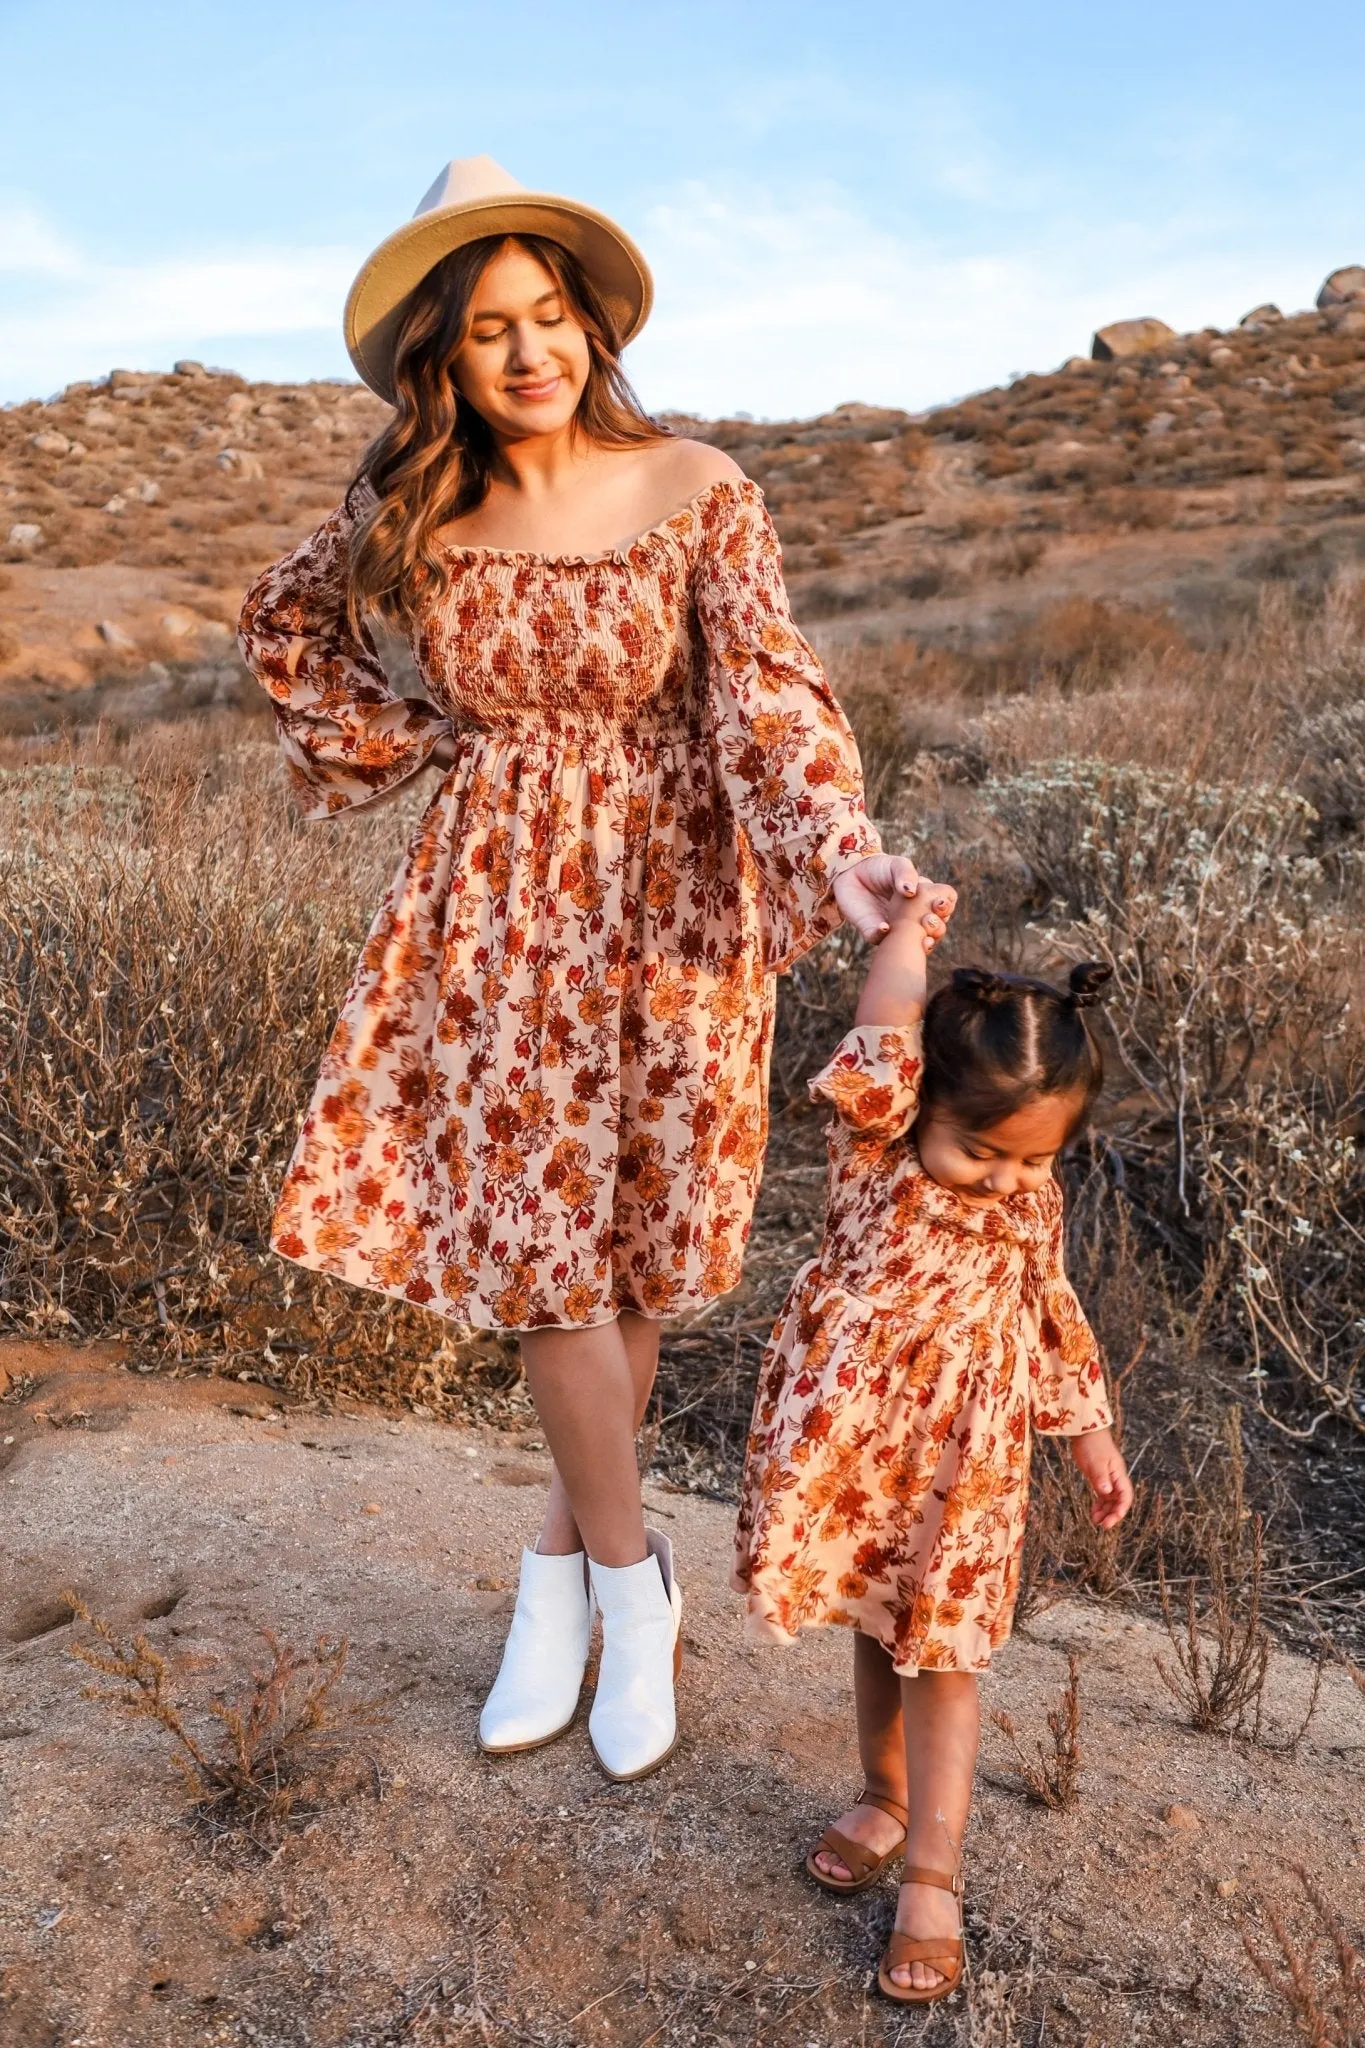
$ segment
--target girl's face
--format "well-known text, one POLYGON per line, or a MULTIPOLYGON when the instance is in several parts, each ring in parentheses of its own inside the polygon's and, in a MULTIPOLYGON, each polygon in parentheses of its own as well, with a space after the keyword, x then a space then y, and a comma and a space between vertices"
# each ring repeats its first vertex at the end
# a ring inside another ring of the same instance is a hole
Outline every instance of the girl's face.
POLYGON ((1070 1135, 1082 1108, 1082 1096, 1074 1093, 1039 1097, 988 1129, 970 1131, 957 1124, 946 1109, 929 1112, 916 1128, 915 1141, 922 1167, 931 1178, 972 1202, 993 1203, 1011 1195, 1036 1191, 1049 1177, 1056 1156, 1070 1135))
POLYGON ((468 335, 453 359, 452 372, 457 389, 501 438, 517 440, 559 432, 572 421, 589 374, 588 337, 564 301, 554 278, 534 256, 516 244, 508 244, 491 259, 474 292, 468 335))

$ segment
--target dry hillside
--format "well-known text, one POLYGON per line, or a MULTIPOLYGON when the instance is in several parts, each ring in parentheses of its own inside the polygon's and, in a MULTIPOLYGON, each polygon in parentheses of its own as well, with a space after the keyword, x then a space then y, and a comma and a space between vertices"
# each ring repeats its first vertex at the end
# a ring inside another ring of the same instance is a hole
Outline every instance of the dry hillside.
MULTIPOLYGON (((1247 615, 1267 579, 1314 583, 1365 552, 1365 304, 1356 303, 1181 337, 1143 355, 1102 363, 1082 359, 920 416, 850 404, 813 421, 674 421, 727 448, 764 487, 781 529, 798 613, 826 644, 868 639, 895 646, 903 663, 927 655, 947 683, 970 694, 1019 680, 1022 673, 1184 640, 1207 646, 1247 615)), ((170 376, 126 371, 0 412, 0 685, 9 730, 85 715, 102 702, 141 711, 231 701, 240 681, 229 637, 244 584, 334 505, 385 408, 360 386, 256 384, 188 362, 170 376)))

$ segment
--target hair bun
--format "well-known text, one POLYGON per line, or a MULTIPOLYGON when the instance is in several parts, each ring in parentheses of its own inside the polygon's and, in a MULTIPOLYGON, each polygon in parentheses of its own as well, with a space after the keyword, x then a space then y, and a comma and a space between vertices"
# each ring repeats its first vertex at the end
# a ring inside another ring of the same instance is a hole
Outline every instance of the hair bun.
POLYGON ((1106 988, 1112 977, 1113 970, 1108 964, 1100 962, 1083 962, 1074 966, 1070 971, 1068 1005, 1076 1009, 1092 1006, 1103 1000, 1106 988))
POLYGON ((975 967, 959 967, 952 972, 952 987, 956 992, 984 1006, 992 1006, 1009 1000, 1011 992, 1009 986, 1001 976, 983 968, 975 967))

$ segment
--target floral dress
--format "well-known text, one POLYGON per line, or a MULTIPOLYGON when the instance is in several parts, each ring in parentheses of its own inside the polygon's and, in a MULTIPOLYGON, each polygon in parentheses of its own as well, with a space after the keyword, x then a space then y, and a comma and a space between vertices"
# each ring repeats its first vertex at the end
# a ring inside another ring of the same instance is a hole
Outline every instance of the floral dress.
POLYGON ((307 816, 321 819, 384 798, 453 733, 459 751, 418 826, 375 921, 328 1049, 280 1198, 272 1243, 289 1260, 486 1328, 601 1324, 628 1308, 657 1319, 702 1302, 735 1285, 756 1197, 765 1139, 774 974, 840 922, 829 888, 837 872, 880 848, 864 809, 857 747, 813 653, 790 621, 775 534, 755 484, 724 479, 627 546, 582 559, 451 544, 449 587, 412 633, 424 695, 395 696, 368 636, 346 623, 347 551, 359 494, 252 587, 241 620, 242 654, 273 699, 282 745, 307 816))
POLYGON ((881 1641, 899 1671, 984 1669, 1010 1631, 1025 1524, 1031 1431, 1076 1436, 1111 1424, 1096 1343, 1062 1267, 1062 1194, 1057 1182, 989 1204, 968 1202, 924 1173, 909 1133, 917 1111, 921 1067, 919 1027, 862 1026, 850 1032, 810 1089, 833 1102, 826 1226, 820 1252, 796 1277, 760 1373, 741 1498, 735 1578, 747 1598, 751 1630, 787 1642, 805 1625, 840 1623, 881 1641))

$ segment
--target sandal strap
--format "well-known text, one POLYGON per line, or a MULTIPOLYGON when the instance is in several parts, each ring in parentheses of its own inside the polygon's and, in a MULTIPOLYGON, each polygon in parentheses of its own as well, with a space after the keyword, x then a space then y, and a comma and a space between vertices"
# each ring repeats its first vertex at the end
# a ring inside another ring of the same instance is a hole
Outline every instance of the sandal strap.
POLYGON ((895 1854, 895 1849, 880 1857, 865 1845, 857 1842, 830 1826, 820 1837, 813 1854, 823 1849, 841 1860, 849 1870, 853 1881, 859 1882, 895 1854))
POLYGON ((906 1864, 903 1868, 901 1882, 920 1884, 948 1891, 959 1896, 962 1890, 960 1871, 947 1872, 906 1864))
POLYGON ((908 1807, 890 1798, 870 1791, 865 1786, 858 1796, 855 1805, 871 1806, 882 1811, 895 1820, 904 1828, 908 1825, 908 1807))
POLYGON ((907 1963, 918 1961, 933 1964, 960 1964, 963 1956, 963 1943, 961 1938, 934 1937, 930 1938, 915 1938, 894 1930, 890 1936, 883 1960, 884 1965, 888 1970, 907 1963))

